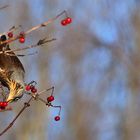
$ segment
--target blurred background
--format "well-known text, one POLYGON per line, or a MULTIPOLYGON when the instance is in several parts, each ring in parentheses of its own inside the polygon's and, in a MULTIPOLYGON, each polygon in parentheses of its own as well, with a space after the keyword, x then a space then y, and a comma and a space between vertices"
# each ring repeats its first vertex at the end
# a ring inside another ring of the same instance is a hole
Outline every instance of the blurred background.
MULTIPOLYGON (((39 92, 43 89, 55 86, 55 98, 54 105, 62 105, 61 121, 55 123, 54 118, 58 114, 58 109, 48 108, 43 104, 39 102, 32 102, 30 107, 23 113, 10 130, 6 133, 0 139, 5 140, 80 140, 140 140, 140 111, 139 107, 140 103, 140 54, 139 56, 140 48, 140 0, 134 0, 66 0, 0 0, 0 7, 7 4, 10 6, 0 11, 0 32, 2 33, 9 30, 13 25, 17 26, 22 25, 22 30, 26 31, 32 27, 41 23, 55 16, 66 9, 74 22, 70 25, 65 27, 61 26, 60 21, 65 17, 63 16, 52 24, 46 27, 33 32, 27 36, 26 44, 20 45, 17 40, 11 44, 11 48, 21 48, 27 45, 35 44, 40 39, 45 37, 52 38, 57 38, 57 41, 51 42, 44 47, 36 48, 19 53, 26 54, 32 52, 39 51, 36 55, 20 58, 26 70, 26 82, 33 80, 37 81, 37 85, 39 92)), ((0 130, 4 129, 21 108, 26 97, 25 96, 22 100, 12 105, 14 110, 11 112, 5 112, 0 114, 0 130)), ((44 99, 51 93, 45 93, 44 99)))

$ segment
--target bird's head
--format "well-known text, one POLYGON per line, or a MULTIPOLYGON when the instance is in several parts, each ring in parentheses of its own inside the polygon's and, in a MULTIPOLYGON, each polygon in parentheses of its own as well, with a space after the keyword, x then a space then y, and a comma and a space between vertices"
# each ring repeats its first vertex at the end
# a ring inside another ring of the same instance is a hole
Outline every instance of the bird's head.
POLYGON ((14 81, 12 82, 11 83, 9 88, 10 90, 10 92, 7 99, 7 102, 14 102, 20 99, 23 95, 24 87, 18 83, 14 81))

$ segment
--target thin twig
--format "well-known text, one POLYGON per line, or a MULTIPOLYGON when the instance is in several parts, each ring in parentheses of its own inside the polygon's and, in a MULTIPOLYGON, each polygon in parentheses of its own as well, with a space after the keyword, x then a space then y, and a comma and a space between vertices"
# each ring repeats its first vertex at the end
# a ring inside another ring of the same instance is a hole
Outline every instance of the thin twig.
POLYGON ((28 94, 31 96, 36 100, 38 100, 44 103, 49 107, 59 108, 60 109, 58 115, 60 115, 61 110, 61 106, 52 105, 51 102, 47 102, 47 101, 39 97, 39 94, 33 95, 35 94, 30 93, 32 94, 28 94))
MULTIPOLYGON (((67 13, 66 12, 65 10, 59 14, 55 17, 49 20, 38 25, 33 27, 25 32, 25 35, 29 34, 29 33, 38 29, 42 27, 46 27, 46 26, 54 21, 62 15, 67 13)), ((12 38, 2 42, 1 45, 5 44, 6 43, 11 43, 11 42, 16 40, 20 38, 21 36, 22 35, 18 35, 12 38)))
POLYGON ((11 32, 12 32, 22 27, 22 25, 17 25, 19 26, 13 26, 8 30, 11 32))
POLYGON ((46 42, 47 43, 57 40, 54 38, 53 38, 49 40, 43 40, 45 41, 40 43, 40 41, 39 43, 40 39, 37 44, 29 46, 22 48, 15 49, 3 51, 0 51, 0 54, 4 53, 2 54, 14 55, 9 53, 12 52, 16 52, 29 49, 34 48, 39 46, 43 46, 46 42))
POLYGON ((0 10, 4 9, 8 7, 9 7, 8 3, 7 5, 5 5, 1 7, 0 6, 0 10))
MULTIPOLYGON (((12 32, 17 30, 18 29, 22 27, 22 25, 18 25, 20 26, 12 26, 8 31, 8 32, 12 32)), ((6 31, 2 33, 0 35, 1 36, 5 34, 7 34, 7 31, 6 31)))
POLYGON ((32 96, 28 101, 29 102, 24 103, 24 107, 21 109, 17 115, 12 121, 0 134, 1 137, 7 130, 11 128, 17 119, 22 113, 26 108, 30 106, 30 103, 33 98, 32 96))
POLYGON ((48 91, 52 90, 52 94, 51 92, 52 95, 54 91, 54 86, 53 86, 50 88, 46 89, 39 92, 38 95, 39 95, 47 91, 48 91))
POLYGON ((37 50, 36 52, 27 54, 15 54, 5 53, 6 55, 11 56, 16 56, 21 57, 34 55, 38 53, 37 50))
POLYGON ((65 10, 59 14, 55 17, 45 22, 43 22, 43 23, 32 28, 25 32, 25 34, 29 34, 31 32, 40 28, 40 27, 44 27, 56 20, 58 18, 65 13, 67 12, 65 10))

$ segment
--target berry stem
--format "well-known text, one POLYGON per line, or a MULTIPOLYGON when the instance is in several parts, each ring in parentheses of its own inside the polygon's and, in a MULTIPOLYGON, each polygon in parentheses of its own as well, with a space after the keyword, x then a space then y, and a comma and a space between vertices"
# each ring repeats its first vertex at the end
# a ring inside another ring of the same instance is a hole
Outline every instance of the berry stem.
POLYGON ((59 106, 56 106, 51 104, 50 106, 55 108, 59 108, 58 116, 59 115, 60 117, 61 108, 63 107, 59 106))
MULTIPOLYGON (((38 25, 33 27, 25 32, 25 35, 29 34, 29 33, 42 27, 45 27, 49 24, 53 22, 61 16, 61 15, 66 14, 66 11, 65 10, 53 18, 48 20, 48 21, 42 23, 38 25)), ((2 42, 1 45, 5 44, 6 43, 10 43, 20 38, 20 35, 18 35, 12 38, 2 42)))

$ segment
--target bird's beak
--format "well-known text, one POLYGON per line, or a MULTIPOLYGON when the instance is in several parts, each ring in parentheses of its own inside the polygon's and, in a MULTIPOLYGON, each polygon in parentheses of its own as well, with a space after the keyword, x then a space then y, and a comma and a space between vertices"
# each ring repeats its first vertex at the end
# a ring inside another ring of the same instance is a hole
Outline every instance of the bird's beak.
POLYGON ((6 101, 10 103, 13 101, 13 97, 12 97, 9 95, 6 101))

